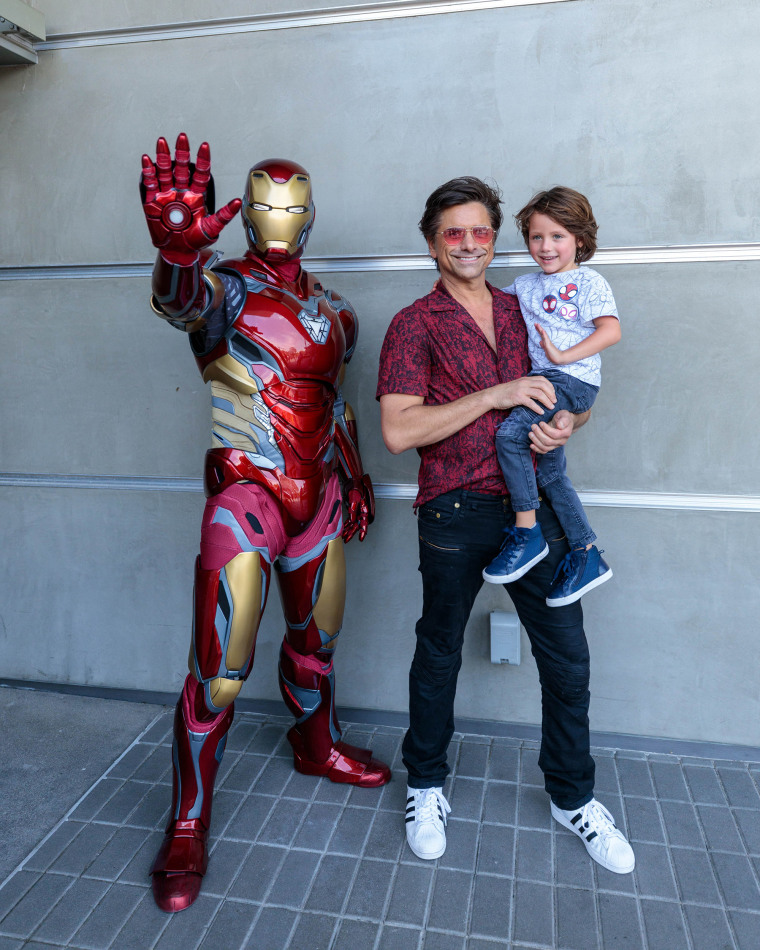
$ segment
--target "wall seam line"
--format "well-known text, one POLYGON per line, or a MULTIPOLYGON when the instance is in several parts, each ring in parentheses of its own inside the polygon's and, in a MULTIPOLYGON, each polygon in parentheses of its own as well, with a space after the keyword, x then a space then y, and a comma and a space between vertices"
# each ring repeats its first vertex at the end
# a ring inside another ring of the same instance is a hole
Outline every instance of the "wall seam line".
MULTIPOLYGON (((707 493, 579 490, 578 494, 585 505, 596 507, 741 512, 760 512, 760 495, 748 495, 707 493)), ((202 492, 203 482, 201 477, 114 475, 68 475, 52 473, 8 473, 0 473, 0 487, 148 491, 171 492, 202 492)), ((377 482, 374 487, 376 497, 391 500, 414 500, 418 487, 413 483, 391 483, 377 482)))
POLYGON ((267 13, 244 17, 211 19, 180 24, 161 24, 120 29, 108 29, 51 34, 44 41, 34 44, 34 49, 39 53, 53 50, 176 40, 254 32, 272 32, 281 30, 409 18, 414 17, 475 12, 516 7, 575 2, 577 0, 404 0, 404 2, 388 2, 357 4, 345 4, 313 11, 303 10, 286 13, 267 13))
MULTIPOLYGON (((618 265, 712 263, 750 261, 760 261, 760 243, 727 242, 721 243, 689 245, 652 245, 599 248, 591 261, 594 266, 618 265)), ((89 279, 116 277, 150 277, 153 267, 153 262, 99 262, 95 263, 12 265, 0 266, 0 280, 89 279)), ((393 255, 368 255, 305 257, 303 262, 307 269, 319 273, 337 273, 432 270, 434 265, 427 254, 397 254, 393 255)), ((496 251, 491 267, 535 267, 534 262, 526 250, 496 251)))

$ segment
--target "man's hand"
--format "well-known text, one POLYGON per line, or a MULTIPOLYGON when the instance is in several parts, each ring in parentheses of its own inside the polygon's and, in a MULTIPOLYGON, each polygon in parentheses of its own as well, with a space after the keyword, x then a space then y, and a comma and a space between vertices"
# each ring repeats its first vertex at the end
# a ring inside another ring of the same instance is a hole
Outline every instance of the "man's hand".
POLYGON ((519 378, 509 383, 500 384, 487 391, 493 396, 493 409, 509 409, 519 406, 524 406, 541 415, 546 409, 552 409, 556 403, 556 396, 552 383, 543 376, 538 375, 519 378))
POLYGON ((343 543, 348 543, 358 531, 360 543, 366 537, 368 526, 374 520, 375 506, 373 489, 370 477, 365 474, 360 478, 351 479, 346 485, 345 492, 347 507, 347 514, 342 533, 343 543))
POLYGON ((558 447, 565 445, 574 431, 586 423, 591 412, 575 415, 566 410, 561 410, 548 422, 541 422, 532 426, 529 436, 531 443, 531 447, 536 454, 546 454, 558 447))
POLYGON ((188 266, 198 259, 199 251, 215 242, 225 225, 231 221, 242 205, 241 199, 234 199, 214 214, 206 215, 206 190, 210 177, 210 147, 205 141, 199 148, 192 180, 190 182, 190 150, 186 134, 181 132, 176 141, 174 168, 168 144, 162 136, 157 141, 155 166, 148 154, 142 157, 142 180, 145 190, 143 207, 152 241, 169 263, 188 266))
POLYGON ((541 337, 541 346, 549 360, 556 365, 562 365, 568 362, 563 351, 558 348, 551 340, 544 327, 538 323, 533 324, 541 337))

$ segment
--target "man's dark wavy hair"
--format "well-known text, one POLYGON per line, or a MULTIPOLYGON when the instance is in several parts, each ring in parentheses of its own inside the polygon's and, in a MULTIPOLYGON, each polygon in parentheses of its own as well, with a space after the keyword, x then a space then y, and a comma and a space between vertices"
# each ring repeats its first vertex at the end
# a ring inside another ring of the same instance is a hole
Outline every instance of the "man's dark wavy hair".
POLYGON ((471 202, 479 202, 486 207, 493 230, 498 233, 503 221, 503 214, 500 207, 502 203, 501 193, 498 188, 472 176, 465 176, 453 179, 440 186, 428 197, 423 214, 419 222, 419 228, 425 239, 432 242, 439 227, 442 214, 446 209, 471 202))

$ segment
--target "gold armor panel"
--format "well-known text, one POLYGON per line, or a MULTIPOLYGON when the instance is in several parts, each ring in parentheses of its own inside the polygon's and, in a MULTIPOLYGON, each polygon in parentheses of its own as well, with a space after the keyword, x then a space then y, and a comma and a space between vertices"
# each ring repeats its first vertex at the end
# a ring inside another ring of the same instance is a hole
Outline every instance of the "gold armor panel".
POLYGON ((318 628, 331 638, 325 649, 334 650, 337 644, 337 635, 342 628, 346 591, 346 572, 343 540, 340 536, 329 542, 322 584, 317 601, 313 609, 313 618, 318 628))

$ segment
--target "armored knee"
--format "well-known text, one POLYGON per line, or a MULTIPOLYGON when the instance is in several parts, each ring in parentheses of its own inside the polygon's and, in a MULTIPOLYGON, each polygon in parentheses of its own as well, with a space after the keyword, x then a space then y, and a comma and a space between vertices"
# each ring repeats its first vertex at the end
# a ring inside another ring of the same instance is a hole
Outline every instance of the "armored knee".
POLYGON ((224 677, 218 677, 204 684, 204 699, 210 711, 218 712, 230 706, 238 696, 243 684, 243 679, 231 679, 224 677))

